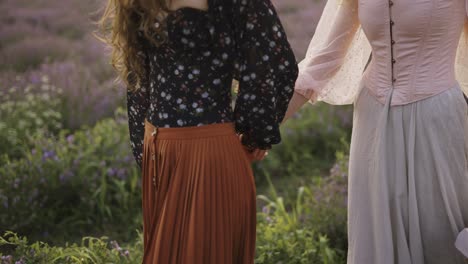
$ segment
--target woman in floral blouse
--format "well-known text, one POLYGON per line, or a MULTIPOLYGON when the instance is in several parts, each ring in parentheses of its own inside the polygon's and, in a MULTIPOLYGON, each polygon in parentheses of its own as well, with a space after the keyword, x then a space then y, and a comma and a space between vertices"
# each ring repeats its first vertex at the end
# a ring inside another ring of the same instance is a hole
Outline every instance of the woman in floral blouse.
POLYGON ((144 263, 223 263, 254 263, 256 213, 254 181, 250 164, 253 158, 261 158, 263 151, 280 142, 279 124, 282 120, 293 92, 297 71, 296 62, 284 31, 270 0, 181 0, 168 3, 160 0, 110 0, 101 25, 109 29, 108 41, 113 48, 113 63, 128 86, 128 111, 131 143, 136 160, 143 170, 144 263), (240 81, 235 107, 232 107, 231 86, 233 79, 240 81))

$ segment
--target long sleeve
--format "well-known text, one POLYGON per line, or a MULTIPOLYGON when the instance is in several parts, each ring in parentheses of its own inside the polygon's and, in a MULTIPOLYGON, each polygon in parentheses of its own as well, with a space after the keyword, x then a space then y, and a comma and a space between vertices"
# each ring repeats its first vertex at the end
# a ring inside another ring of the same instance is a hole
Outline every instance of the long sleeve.
POLYGON ((238 59, 236 66, 238 71, 239 91, 235 109, 236 128, 237 132, 243 134, 243 144, 251 148, 269 149, 272 144, 278 144, 281 140, 279 126, 283 118, 294 89, 294 85, 298 71, 295 58, 275 9, 270 0, 232 0, 233 5, 232 10, 233 27, 235 32, 238 52, 238 59))
POLYGON ((133 154, 138 165, 141 169, 142 161, 143 149, 143 145, 145 129, 145 120, 146 116, 149 106, 149 78, 148 80, 149 66, 148 59, 144 52, 140 52, 140 56, 143 56, 145 64, 146 74, 145 78, 141 82, 140 88, 134 91, 127 90, 127 103, 129 124, 130 140, 133 154))
POLYGON ((462 36, 461 36, 457 53, 455 68, 456 70, 457 80, 460 85, 462 89, 468 102, 468 73, 467 75, 468 69, 468 0, 466 0, 465 4, 466 12, 466 17, 464 30, 462 36))
POLYGON ((319 100, 334 104, 347 104, 352 103, 356 94, 357 87, 370 54, 370 47, 367 40, 363 34, 356 34, 360 28, 358 13, 358 0, 329 0, 325 8, 313 38, 309 46, 306 57, 299 65, 299 76, 296 82, 295 91, 312 101, 319 100))

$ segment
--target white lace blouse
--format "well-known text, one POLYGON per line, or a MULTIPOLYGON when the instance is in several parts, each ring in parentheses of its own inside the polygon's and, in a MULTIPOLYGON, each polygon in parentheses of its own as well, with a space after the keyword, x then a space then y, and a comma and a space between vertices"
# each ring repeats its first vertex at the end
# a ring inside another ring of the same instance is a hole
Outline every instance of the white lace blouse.
POLYGON ((391 90, 393 90, 392 105, 401 105, 424 99, 460 85, 466 94, 468 90, 468 38, 464 36, 463 29, 468 17, 468 0, 329 0, 310 45, 305 59, 299 64, 300 72, 295 91, 314 101, 318 100, 333 104, 348 104, 353 103, 361 87, 365 86, 380 102, 384 102, 391 90), (371 51, 372 57, 369 63, 371 51))

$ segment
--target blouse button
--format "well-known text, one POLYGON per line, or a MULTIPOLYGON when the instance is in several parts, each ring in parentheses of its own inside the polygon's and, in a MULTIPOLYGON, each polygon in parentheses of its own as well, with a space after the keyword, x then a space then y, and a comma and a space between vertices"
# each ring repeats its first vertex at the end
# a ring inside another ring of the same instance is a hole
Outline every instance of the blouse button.
POLYGON ((395 24, 393 20, 391 20, 390 23, 391 26, 395 26, 393 25, 395 24))
POLYGON ((392 59, 392 63, 395 64, 396 62, 396 60, 394 59, 392 59))
POLYGON ((394 45, 396 44, 396 41, 395 40, 391 40, 391 44, 394 45))
POLYGON ((398 80, 396 78, 393 78, 392 82, 394 83, 398 80))
POLYGON ((391 8, 394 4, 394 2, 393 1, 389 1, 389 5, 391 8))

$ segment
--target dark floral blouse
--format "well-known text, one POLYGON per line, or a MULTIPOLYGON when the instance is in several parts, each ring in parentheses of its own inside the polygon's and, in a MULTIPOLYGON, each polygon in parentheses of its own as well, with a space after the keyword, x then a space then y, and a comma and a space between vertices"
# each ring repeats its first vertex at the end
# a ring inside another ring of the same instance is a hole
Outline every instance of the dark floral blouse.
POLYGON ((163 45, 155 46, 144 40, 142 53, 146 60, 147 78, 136 92, 128 92, 128 109, 131 144, 138 164, 141 166, 145 118, 156 127, 174 127, 197 126, 217 123, 234 122, 238 133, 243 135, 243 144, 251 148, 269 149, 272 144, 280 143, 279 125, 283 118, 293 91, 298 71, 296 61, 280 21, 270 0, 208 0, 209 4, 208 12, 192 8, 182 8, 168 15, 164 23, 167 40, 163 45), (232 106, 231 85, 233 79, 239 80, 239 90, 234 110, 232 106))

